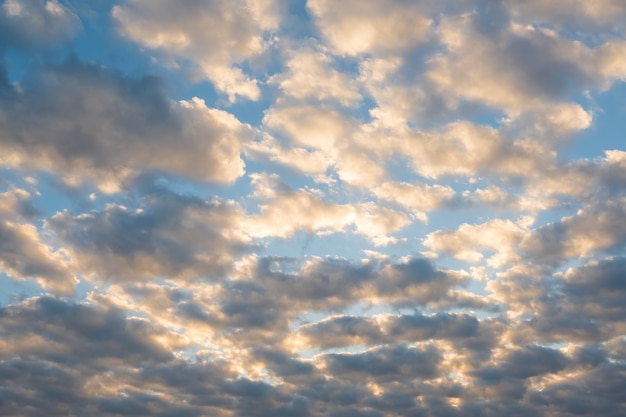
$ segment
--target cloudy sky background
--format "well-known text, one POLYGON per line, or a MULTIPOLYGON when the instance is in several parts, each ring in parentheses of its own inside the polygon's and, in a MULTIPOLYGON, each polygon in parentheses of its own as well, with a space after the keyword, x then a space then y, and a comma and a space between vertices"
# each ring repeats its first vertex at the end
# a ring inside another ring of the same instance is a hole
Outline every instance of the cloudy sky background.
POLYGON ((620 0, 420 0, 133 0, 105 1, 3 0, 0 8, 0 414, 7 416, 329 416, 333 417, 474 416, 622 416, 626 414, 626 144, 626 3, 620 0))

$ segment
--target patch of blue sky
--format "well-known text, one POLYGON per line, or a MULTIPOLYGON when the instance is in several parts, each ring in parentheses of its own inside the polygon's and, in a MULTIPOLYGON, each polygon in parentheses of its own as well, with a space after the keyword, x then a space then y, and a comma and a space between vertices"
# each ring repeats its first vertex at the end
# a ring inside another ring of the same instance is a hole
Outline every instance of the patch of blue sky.
POLYGON ((349 231, 341 231, 322 235, 314 232, 298 231, 291 237, 287 238, 282 238, 260 239, 263 249, 260 255, 267 256, 284 256, 296 258, 318 257, 323 258, 330 256, 342 258, 352 262, 357 262, 364 257, 363 250, 372 250, 372 244, 364 237, 356 235, 349 231))
MULTIPOLYGON (((262 122, 266 110, 268 110, 275 98, 276 92, 276 87, 264 85, 262 88, 262 93, 259 99, 255 101, 242 99, 232 103, 225 102, 223 98, 216 101, 215 106, 223 109, 233 114, 241 123, 246 123, 254 127, 260 126, 262 122)), ((190 91, 195 95, 203 98, 201 88, 199 91, 195 85, 190 91)), ((206 104, 210 106, 209 101, 206 104)))
POLYGON ((111 2, 97 1, 87 5, 75 6, 87 10, 81 13, 81 19, 82 27, 75 36, 72 41, 70 52, 80 59, 119 70, 127 74, 144 74, 148 72, 161 71, 162 66, 153 64, 150 55, 145 54, 139 47, 132 43, 125 41, 119 34, 111 16, 111 2))
MULTIPOLYGON (((230 200, 240 203, 244 203, 250 191, 250 179, 247 174, 238 179, 233 184, 222 184, 196 180, 170 173, 152 171, 148 173, 144 173, 131 187, 140 195, 163 192, 171 192, 183 196, 190 196, 207 201, 211 201, 215 199, 224 200, 230 200)), ((132 194, 122 194, 119 198, 123 201, 127 199, 133 200, 136 196, 132 194)))
POLYGON ((45 293, 45 290, 34 280, 17 280, 10 277, 4 272, 0 270, 0 306, 4 306, 12 304, 16 304, 28 298, 45 293))
POLYGON ((36 172, 29 173, 30 175, 25 175, 24 171, 20 171, 10 168, 4 167, 0 169, 0 191, 5 191, 11 187, 16 188, 22 188, 26 190, 33 190, 33 186, 36 182, 36 172))
POLYGON ((35 207, 42 212, 43 217, 49 217, 58 212, 67 211, 71 213, 81 213, 87 210, 100 209, 104 207, 105 201, 95 198, 98 194, 95 188, 91 187, 87 184, 81 184, 74 186, 68 185, 63 183, 53 175, 46 172, 42 172, 37 175, 36 188, 38 192, 34 199, 35 207))
POLYGON ((566 161, 574 159, 592 159, 598 157, 604 157, 604 150, 623 150, 626 145, 626 131, 623 126, 626 119, 626 83, 621 82, 615 84, 605 92, 600 92, 592 96, 593 105, 591 109, 593 113, 593 121, 590 127, 575 136, 569 145, 560 149, 558 155, 560 160, 566 161))
POLYGON ((1 63, 4 69, 7 80, 12 86, 18 86, 26 76, 31 65, 34 59, 30 54, 10 50, 5 52, 1 63))

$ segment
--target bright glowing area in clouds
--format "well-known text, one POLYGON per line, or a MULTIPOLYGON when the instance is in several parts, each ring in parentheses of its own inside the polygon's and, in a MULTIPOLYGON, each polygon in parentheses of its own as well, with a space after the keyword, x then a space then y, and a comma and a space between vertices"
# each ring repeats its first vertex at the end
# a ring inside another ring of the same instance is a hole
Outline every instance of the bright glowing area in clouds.
POLYGON ((498 417, 502 416, 619 417, 626 415, 626 111, 626 2, 569 0, 336 0, 0 0, 0 415, 15 417, 117 416, 250 417, 498 417))

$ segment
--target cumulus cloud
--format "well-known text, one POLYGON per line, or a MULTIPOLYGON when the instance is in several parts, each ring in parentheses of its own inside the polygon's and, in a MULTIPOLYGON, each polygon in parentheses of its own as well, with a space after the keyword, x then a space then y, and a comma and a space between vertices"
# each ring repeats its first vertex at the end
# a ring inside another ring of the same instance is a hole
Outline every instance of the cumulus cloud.
POLYGON ((41 233, 29 218, 36 212, 30 203, 31 196, 27 191, 20 189, 12 189, 0 194, 0 266, 3 272, 13 279, 20 280, 35 279, 43 288, 63 294, 72 294, 76 281, 67 254, 60 250, 56 249, 45 242, 41 233))
POLYGON ((329 1, 195 0, 184 2, 129 0, 85 6, 61 0, 0 0, 0 250, 0 374, 0 410, 11 416, 353 416, 623 416, 626 349, 626 226, 626 152, 620 145, 620 96, 626 76, 624 6, 616 0, 494 1, 329 1))
POLYGON ((438 314, 430 316, 416 313, 408 315, 380 315, 369 317, 343 315, 339 316, 332 316, 318 322, 302 325, 294 336, 307 347, 317 347, 325 349, 354 346, 386 345, 401 342, 425 342, 431 340, 452 340, 458 347, 479 350, 487 349, 496 345, 498 333, 502 330, 504 323, 488 320, 479 321, 476 317, 466 314, 438 314))
POLYGON ((287 71, 272 78, 271 82, 276 83, 286 96, 299 100, 306 100, 310 99, 322 101, 329 100, 335 100, 346 106, 353 105, 361 99, 356 81, 347 74, 336 70, 331 67, 332 61, 329 55, 311 48, 307 48, 292 53, 286 63, 287 71))
POLYGON ((259 175, 253 175, 252 179, 256 189, 255 193, 266 200, 261 205, 259 215, 248 218, 244 227, 252 237, 291 237, 296 231, 304 230, 310 233, 324 234, 340 232, 353 227, 355 233, 365 236, 377 245, 384 245, 398 241, 390 235, 408 225, 409 221, 402 213, 378 206, 372 202, 361 203, 356 205, 344 204, 335 204, 325 201, 312 191, 304 190, 291 190, 275 176, 259 175))
POLYGON ((414 47, 425 39, 430 29, 431 20, 422 13, 418 6, 400 1, 385 2, 381 1, 373 1, 366 4, 356 1, 349 1, 338 3, 326 0, 307 1, 307 7, 317 19, 317 23, 322 33, 336 51, 341 54, 354 55, 372 53, 387 53, 400 52, 414 47))
POLYGON ((483 252, 487 250, 498 251, 486 261, 493 266, 499 266, 513 262, 519 259, 519 255, 515 249, 525 234, 524 228, 508 220, 497 219, 492 221, 478 225, 464 224, 454 231, 437 231, 427 235, 424 241, 424 246, 436 253, 447 252, 459 259, 471 262, 477 262, 483 259, 483 252))
POLYGON ((276 29, 279 22, 278 2, 253 0, 229 1, 194 1, 181 8, 167 1, 130 0, 114 7, 112 13, 119 26, 122 35, 143 46, 161 51, 182 63, 188 61, 197 65, 203 76, 215 85, 217 89, 227 94, 232 102, 238 97, 256 100, 260 97, 260 91, 256 79, 252 78, 242 70, 241 65, 263 52, 268 46, 269 39, 264 38, 266 34, 276 29))
POLYGON ((416 184, 402 183, 386 182, 374 189, 373 193, 380 199, 387 201, 395 202, 411 211, 414 216, 423 221, 427 219, 425 212, 433 210, 442 206, 445 201, 451 199, 455 192, 449 187, 438 185, 430 186, 423 184, 416 184))
POLYGON ((624 4, 616 0, 602 0, 591 3, 579 0, 559 0, 551 2, 545 2, 538 0, 532 0, 521 2, 510 2, 509 6, 512 14, 515 18, 525 22, 537 22, 556 25, 559 29, 564 30, 575 28, 594 29, 605 27, 618 26, 623 22, 622 18, 626 13, 624 4))
POLYGON ((42 1, 38 0, 6 0, 0 7, 0 51, 5 48, 16 49, 27 49, 52 45, 56 42, 61 42, 69 40, 81 26, 80 19, 67 7, 55 0, 42 1))
POLYGON ((165 96, 162 83, 154 77, 133 78, 95 65, 69 61, 62 66, 42 69, 0 104, 0 118, 2 122, 2 141, 4 150, 0 162, 11 167, 36 169, 62 172, 67 177, 83 177, 97 183, 105 191, 116 191, 122 180, 143 170, 162 170, 200 180, 231 183, 244 173, 244 164, 240 157, 241 144, 252 137, 254 131, 223 110, 208 108, 202 99, 174 102, 165 96))
POLYGON ((226 201, 206 201, 165 191, 146 195, 141 206, 134 208, 111 204, 102 210, 76 215, 67 212, 57 213, 46 221, 46 230, 53 234, 67 248, 75 269, 84 276, 96 281, 105 280, 124 281, 138 279, 193 279, 219 277, 229 268, 237 254, 245 251, 246 238, 229 229, 238 219, 240 210, 234 203, 226 201))

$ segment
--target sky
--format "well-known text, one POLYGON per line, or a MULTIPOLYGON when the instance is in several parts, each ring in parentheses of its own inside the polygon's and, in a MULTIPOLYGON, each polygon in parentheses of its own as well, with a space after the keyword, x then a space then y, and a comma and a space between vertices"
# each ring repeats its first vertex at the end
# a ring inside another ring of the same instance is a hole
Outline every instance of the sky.
POLYGON ((235 417, 374 417, 625 416, 626 410, 626 2, 620 0, 91 0, 3 0, 0 4, 0 415, 12 417, 60 416, 235 417))

